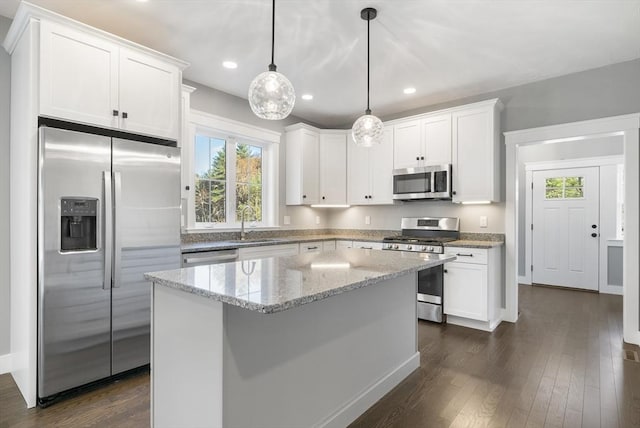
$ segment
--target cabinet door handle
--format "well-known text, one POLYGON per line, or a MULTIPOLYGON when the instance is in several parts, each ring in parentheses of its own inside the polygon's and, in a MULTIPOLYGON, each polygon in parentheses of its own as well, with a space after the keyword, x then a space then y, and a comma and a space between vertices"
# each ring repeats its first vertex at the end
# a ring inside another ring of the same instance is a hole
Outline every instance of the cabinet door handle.
POLYGON ((470 254, 460 253, 456 253, 456 256, 463 257, 473 257, 473 254, 469 253, 470 254))
POLYGON ((363 246, 359 248, 364 249, 372 250, 374 248, 372 247, 365 247, 363 246))
POLYGON ((114 109, 112 112, 112 114, 115 118, 116 117, 119 115, 119 111, 114 109))
POLYGON ((369 195, 369 199, 372 199, 372 195, 369 195))
POLYGON ((311 247, 307 247, 307 250, 315 250, 319 248, 318 246, 315 246, 311 247))
POLYGON ((595 238, 596 237, 599 235, 596 233, 592 233, 591 236, 595 238))
POLYGON ((325 196, 322 196, 322 200, 325 200, 325 196))
POLYGON ((424 156, 422 156, 421 155, 420 160, 424 160, 424 156))
POLYGON ((125 119, 129 118, 128 117, 128 113, 127 112, 123 112, 122 114, 122 118, 125 119))
POLYGON ((456 191, 452 191, 452 195, 456 195, 456 191))
POLYGON ((418 157, 417 155, 416 160, 420 160, 419 155, 418 157))
POLYGON ((447 271, 449 270, 445 269, 443 271, 445 274, 449 272, 447 271))
POLYGON ((303 199, 307 197, 307 195, 303 195, 303 199))

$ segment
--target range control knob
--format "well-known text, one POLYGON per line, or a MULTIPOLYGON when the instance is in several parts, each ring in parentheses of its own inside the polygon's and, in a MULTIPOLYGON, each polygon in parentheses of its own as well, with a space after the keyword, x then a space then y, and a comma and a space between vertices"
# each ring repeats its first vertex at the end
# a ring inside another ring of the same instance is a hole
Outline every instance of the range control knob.
POLYGON ((406 249, 409 251, 413 250, 412 249, 412 246, 410 245, 408 245, 406 249))
POLYGON ((433 246, 429 246, 428 248, 427 246, 427 251, 433 252, 434 248, 433 246))
POLYGON ((429 247, 425 246, 422 246, 421 251, 427 251, 427 248, 429 247))
POLYGON ((398 250, 399 249, 399 245, 397 244, 396 243, 393 247, 393 249, 398 250))

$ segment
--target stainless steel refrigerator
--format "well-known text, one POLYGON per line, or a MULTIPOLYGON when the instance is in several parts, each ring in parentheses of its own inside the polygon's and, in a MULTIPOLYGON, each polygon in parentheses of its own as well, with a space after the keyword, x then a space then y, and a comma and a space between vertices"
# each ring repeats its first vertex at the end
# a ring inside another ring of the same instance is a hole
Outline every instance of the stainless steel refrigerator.
POLYGON ((143 272, 180 268, 180 153, 178 148, 42 126, 39 137, 38 223, 38 397, 41 404, 62 392, 148 364, 150 356, 150 320, 151 284, 143 279, 143 272))

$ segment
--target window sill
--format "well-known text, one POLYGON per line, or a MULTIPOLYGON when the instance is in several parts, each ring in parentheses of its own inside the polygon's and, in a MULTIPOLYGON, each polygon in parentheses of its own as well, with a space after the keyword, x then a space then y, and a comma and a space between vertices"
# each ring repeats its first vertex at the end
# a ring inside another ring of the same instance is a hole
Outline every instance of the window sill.
MULTIPOLYGON (((183 228, 182 233, 190 234, 191 233, 196 233, 219 232, 239 232, 241 228, 240 228, 239 224, 237 227, 205 227, 183 228)), ((281 226, 266 226, 248 227, 248 226, 244 229, 249 232, 252 231, 260 231, 277 230, 281 229, 281 226)))

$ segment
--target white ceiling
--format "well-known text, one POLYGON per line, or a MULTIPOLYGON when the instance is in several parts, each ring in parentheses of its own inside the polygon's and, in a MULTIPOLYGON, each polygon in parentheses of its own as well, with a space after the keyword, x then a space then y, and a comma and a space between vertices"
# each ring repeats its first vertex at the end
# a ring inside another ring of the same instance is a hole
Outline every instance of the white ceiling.
MULTIPOLYGON (((366 105, 366 22, 359 17, 362 7, 378 8, 378 18, 371 23, 371 107, 375 115, 383 116, 418 107, 451 100, 619 62, 640 58, 640 0, 295 0, 277 0, 276 5, 276 43, 275 64, 292 82, 298 94, 294 115, 328 127, 347 124, 362 113, 366 105), (412 95, 404 95, 402 89, 412 85, 418 90, 412 95), (307 92, 315 95, 311 102, 301 100, 300 95, 307 92)), ((271 0, 150 0, 146 2, 131 0, 31 0, 36 4, 192 63, 183 76, 188 79, 245 98, 250 81, 259 73, 266 70, 270 60, 271 0), (237 70, 225 70, 220 64, 229 58, 240 64, 237 70)), ((0 0, 0 14, 12 18, 20 0, 0 0)))

